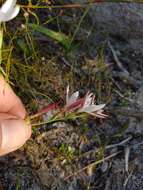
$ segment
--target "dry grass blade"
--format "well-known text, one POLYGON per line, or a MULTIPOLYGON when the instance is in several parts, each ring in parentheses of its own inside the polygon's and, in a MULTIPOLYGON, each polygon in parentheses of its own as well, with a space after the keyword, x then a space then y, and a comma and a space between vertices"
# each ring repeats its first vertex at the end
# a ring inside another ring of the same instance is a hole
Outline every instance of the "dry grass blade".
POLYGON ((125 149, 125 171, 128 172, 129 168, 129 159, 130 151, 130 147, 128 145, 125 149))
POLYGON ((90 167, 96 166, 97 165, 112 158, 116 156, 120 153, 121 153, 121 151, 117 151, 119 152, 113 153, 113 154, 106 157, 102 159, 92 163, 77 171, 75 173, 68 176, 63 179, 66 180, 67 180, 75 175, 77 175, 90 167))

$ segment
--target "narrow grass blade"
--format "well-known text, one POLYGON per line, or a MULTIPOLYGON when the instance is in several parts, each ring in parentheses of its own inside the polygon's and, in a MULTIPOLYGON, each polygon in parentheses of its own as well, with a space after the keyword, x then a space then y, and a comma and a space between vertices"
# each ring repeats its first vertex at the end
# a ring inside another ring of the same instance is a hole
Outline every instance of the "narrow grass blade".
POLYGON ((46 28, 42 26, 39 26, 35 24, 29 23, 28 25, 30 28, 39 32, 57 41, 61 44, 67 49, 69 49, 71 45, 71 41, 69 37, 64 34, 60 32, 56 32, 50 29, 46 28))

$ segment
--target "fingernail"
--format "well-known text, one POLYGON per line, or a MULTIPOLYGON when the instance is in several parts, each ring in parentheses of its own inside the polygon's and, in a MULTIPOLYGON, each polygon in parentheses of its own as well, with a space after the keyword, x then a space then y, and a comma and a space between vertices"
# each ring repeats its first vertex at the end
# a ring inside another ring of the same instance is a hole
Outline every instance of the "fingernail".
POLYGON ((30 126, 26 126, 26 124, 24 120, 3 120, 5 121, 1 121, 0 125, 1 129, 1 134, 2 138, 1 143, 1 150, 10 152, 11 151, 15 150, 23 145, 26 141, 26 140, 30 138, 31 134, 31 128, 30 126))

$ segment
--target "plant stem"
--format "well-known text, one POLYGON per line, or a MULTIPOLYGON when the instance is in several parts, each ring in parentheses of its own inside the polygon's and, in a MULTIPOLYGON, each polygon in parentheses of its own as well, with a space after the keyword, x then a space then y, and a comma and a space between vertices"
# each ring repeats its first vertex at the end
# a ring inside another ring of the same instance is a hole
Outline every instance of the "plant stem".
POLYGON ((51 124, 57 122, 63 122, 67 120, 63 118, 59 119, 61 118, 57 119, 54 119, 47 121, 39 123, 31 124, 32 127, 34 127, 47 124, 51 124))
POLYGON ((105 3, 113 3, 111 2, 116 3, 132 3, 130 2, 142 4, 143 2, 140 0, 132 0, 134 1, 130 0, 106 0, 98 1, 100 0, 96 0, 92 3, 93 2, 85 3, 80 3, 82 4, 78 3, 69 4, 61 5, 52 5, 54 6, 48 5, 44 6, 34 5, 26 5, 18 4, 20 7, 30 9, 28 8, 35 9, 49 9, 47 8, 53 9, 66 8, 64 9, 68 8, 66 9, 70 8, 68 9, 75 8, 87 8, 85 7, 89 6, 89 4, 93 6, 97 6, 97 2, 98 4, 105 3))
MULTIPOLYGON (((40 123, 35 123, 30 125, 33 127, 40 126, 41 125, 50 124, 58 122, 66 122, 67 120, 71 120, 80 118, 85 117, 85 114, 84 113, 79 115, 74 115, 76 114, 72 115, 74 114, 70 114, 64 117, 58 118, 60 117, 56 118, 55 117, 59 116, 57 115, 61 113, 59 113, 55 115, 55 116, 48 120, 40 123)), ((29 117, 30 120, 35 118, 37 117, 32 117, 34 116, 30 117, 32 116, 29 117)))

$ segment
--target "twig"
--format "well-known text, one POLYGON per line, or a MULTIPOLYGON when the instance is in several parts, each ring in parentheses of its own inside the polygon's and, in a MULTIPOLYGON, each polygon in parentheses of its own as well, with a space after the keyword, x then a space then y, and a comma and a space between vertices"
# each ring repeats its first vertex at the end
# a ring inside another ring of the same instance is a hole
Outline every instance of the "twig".
POLYGON ((118 143, 111 145, 106 146, 105 150, 106 149, 108 149, 113 148, 118 146, 122 146, 126 143, 130 141, 132 138, 132 136, 129 136, 129 137, 118 143))
MULTIPOLYGON (((85 8, 90 5, 93 6, 97 6, 97 4, 106 3, 108 2, 109 3, 113 2, 114 3, 116 2, 113 0, 96 0, 92 3, 81 3, 83 4, 77 3, 70 4, 60 5, 48 5, 44 6, 32 5, 30 4, 26 5, 18 4, 20 7, 25 8, 42 9, 48 9, 46 8, 54 9, 65 8, 63 9, 71 8, 69 9, 74 8, 85 8)), ((143 1, 139 0, 133 0, 135 1, 129 0, 125 0, 121 1, 121 0, 116 3, 133 3, 131 2, 142 4, 143 2, 143 1)))
POLYGON ((132 171, 125 180, 123 186, 123 190, 126 190, 126 187, 129 180, 132 176, 133 172, 134 171, 132 171))
POLYGON ((113 154, 106 157, 102 159, 92 163, 77 171, 75 173, 68 176, 64 178, 64 180, 68 180, 70 177, 74 177, 73 176, 78 174, 82 172, 90 167, 96 166, 97 165, 105 161, 109 160, 109 159, 114 157, 123 151, 119 151, 115 153, 113 153, 113 154))
MULTIPOLYGON (((119 151, 115 153, 102 159, 92 163, 79 170, 72 174, 67 176, 67 177, 64 178, 64 180, 67 180, 75 175, 76 175, 82 172, 90 167, 96 166, 97 165, 105 161, 109 160, 109 159, 114 157, 122 152, 123 151, 119 151)), ((132 138, 130 135, 128 138, 124 140, 119 143, 111 145, 106 146, 105 149, 107 149, 114 148, 114 147, 123 145, 132 139, 132 138)), ((130 150, 130 149, 126 151, 126 159, 125 157, 126 161, 126 171, 128 171, 128 161, 130 150)), ((138 143, 134 145, 133 145, 129 148, 133 148, 133 150, 135 145, 137 147, 143 144, 143 142, 139 142, 141 143, 138 143)), ((124 187, 127 183, 128 179, 127 179, 124 184, 124 187)), ((93 151, 94 150, 88 152, 88 153, 93 151)), ((129 174, 129 178, 131 177, 129 174)), ((96 153, 98 151, 97 149, 96 153)), ((131 174, 132 176, 132 173, 131 174)))
POLYGON ((136 88, 140 87, 143 83, 135 79, 131 76, 130 75, 130 74, 127 70, 123 65, 119 59, 115 50, 110 41, 108 41, 108 45, 112 53, 114 60, 118 67, 121 71, 119 72, 115 72, 114 70, 113 75, 115 77, 121 78, 119 79, 123 81, 123 82, 131 85, 135 88, 136 88))
POLYGON ((135 88, 138 88, 142 83, 139 81, 135 79, 131 76, 130 75, 129 73, 123 65, 119 59, 116 53, 116 52, 113 47, 110 41, 108 41, 108 45, 111 51, 115 62, 120 70, 120 72, 115 72, 114 70, 113 75, 114 77, 118 77, 119 78, 124 82, 131 85, 135 88))
POLYGON ((134 145, 133 144, 133 149, 137 149, 139 146, 143 145, 143 141, 138 143, 134 145))
POLYGON ((131 76, 127 74, 127 73, 122 71, 120 72, 114 71, 113 74, 114 77, 117 77, 125 83, 130 85, 134 87, 134 88, 138 88, 142 85, 142 81, 139 81, 135 79, 131 76))
POLYGON ((129 164, 129 159, 130 151, 130 147, 128 145, 125 149, 125 171, 128 172, 129 166, 128 168, 129 164))
MULTIPOLYGON (((106 150, 120 146, 122 146, 128 142, 132 139, 132 136, 129 136, 129 137, 118 143, 109 145, 106 146, 105 149, 106 150)), ((86 156, 86 155, 91 153, 94 152, 96 153, 100 151, 100 149, 99 147, 96 151, 95 149, 89 150, 89 151, 84 153, 77 158, 78 159, 84 156, 86 156)))
POLYGON ((114 92, 118 94, 121 98, 123 98, 128 101, 131 102, 133 102, 133 99, 128 98, 123 95, 122 93, 117 90, 113 89, 114 92))
POLYGON ((108 45, 112 53, 114 60, 117 65, 119 69, 125 73, 127 74, 125 75, 129 75, 129 72, 126 70, 121 62, 118 57, 115 50, 114 49, 110 41, 108 41, 108 45))

